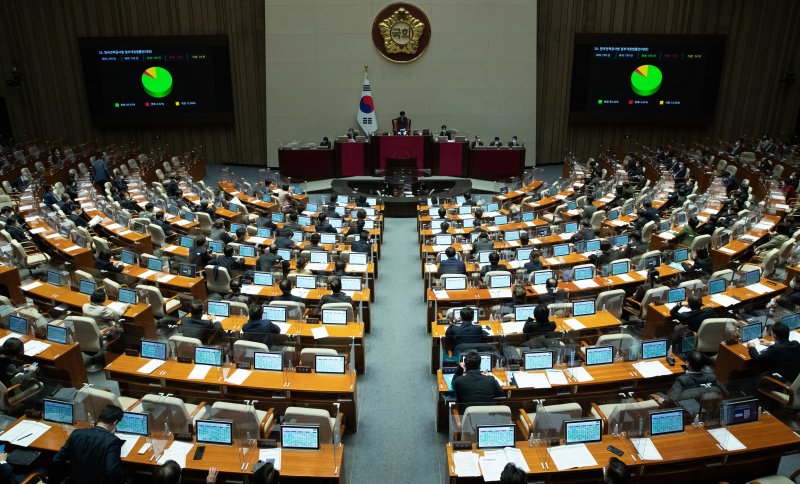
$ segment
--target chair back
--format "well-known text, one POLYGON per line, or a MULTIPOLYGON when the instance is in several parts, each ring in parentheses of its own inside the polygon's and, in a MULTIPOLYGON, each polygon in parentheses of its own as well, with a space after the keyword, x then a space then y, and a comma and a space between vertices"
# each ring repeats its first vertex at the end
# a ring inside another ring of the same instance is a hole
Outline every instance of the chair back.
POLYGON ((146 303, 150 305, 153 311, 153 315, 158 318, 165 317, 164 308, 165 304, 163 296, 161 293, 160 289, 154 286, 144 285, 138 285, 135 289, 146 298, 146 303))
POLYGON ((300 302, 292 301, 271 301, 268 306, 279 306, 287 308, 287 319, 301 319, 305 311, 305 304, 300 302))
POLYGON ((708 318, 700 326, 697 332, 697 341, 696 350, 705 353, 717 353, 721 342, 725 339, 726 333, 726 328, 730 325, 735 328, 737 320, 726 318, 708 318))
POLYGON ((512 423, 512 416, 510 407, 503 405, 473 405, 466 408, 462 417, 461 436, 461 440, 467 440, 474 441, 477 437, 477 427, 480 425, 506 425, 512 423))
POLYGON ((619 353, 621 351, 627 356, 631 356, 631 351, 635 351, 638 355, 637 344, 638 342, 636 338, 629 334, 623 333, 619 333, 615 334, 609 334, 601 335, 597 340, 595 346, 611 346, 615 348, 615 353, 619 353))
POLYGON ((625 289, 616 289, 614 290, 606 291, 599 293, 596 302, 596 308, 598 312, 605 310, 612 314, 619 319, 622 316, 623 306, 626 295, 625 289))
POLYGON ((324 309, 347 309, 347 321, 350 322, 355 321, 353 306, 349 303, 345 302, 334 302, 332 303, 321 304, 320 310, 321 314, 324 309))
POLYGON ((230 310, 230 316, 249 316, 249 309, 248 305, 242 302, 236 301, 228 301, 230 310))
POLYGON ((180 335, 171 335, 168 341, 169 346, 173 355, 177 357, 185 357, 194 358, 194 352, 195 348, 202 345, 201 339, 187 337, 180 335))
POLYGON ((73 321, 75 335, 75 339, 79 346, 82 352, 99 352, 103 350, 100 342, 100 331, 95 320, 93 318, 81 316, 68 316, 65 320, 73 321))
POLYGON ((641 304, 642 308, 641 317, 644 320, 647 315, 648 307, 651 302, 656 298, 662 297, 670 288, 665 286, 666 287, 659 287, 650 289, 646 291, 642 299, 641 304))
MULTIPOLYGON (((510 275, 510 272, 505 270, 499 270, 497 271, 488 271, 483 277, 483 279, 484 283, 488 284, 490 282, 491 278, 498 276, 506 276, 510 275)), ((512 279, 512 284, 513 282, 513 277, 512 279)))
POLYGON ((198 230, 202 232, 207 235, 211 230, 212 226, 212 222, 211 218, 209 214, 204 212, 194 212, 195 219, 196 219, 199 225, 198 230))
POLYGON ((709 280, 718 279, 716 278, 721 278, 725 279, 728 283, 732 282, 733 278, 733 271, 730 269, 725 269, 714 272, 711 276, 709 280))
POLYGON ((686 281, 680 283, 679 286, 687 289, 688 290, 695 291, 701 289, 705 287, 705 285, 701 279, 694 279, 686 281))
MULTIPOLYGON (((158 422, 163 426, 164 422, 168 424, 171 431, 178 432, 192 432, 192 418, 184 402, 177 397, 152 394, 147 394, 142 399, 142 412, 148 413, 158 422)), ((196 415, 195 418, 203 418, 203 415, 196 415)))
POLYGON ((76 420, 87 420, 90 413, 93 421, 96 421, 106 406, 111 405, 116 406, 125 410, 122 406, 117 396, 111 392, 87 386, 78 391, 75 395, 74 399, 75 417, 76 420))
POLYGON ((705 234, 696 236, 690 245, 690 249, 693 254, 696 254, 699 249, 708 249, 711 241, 711 235, 705 234))
POLYGON ((209 291, 223 294, 227 294, 230 290, 231 276, 226 268, 214 265, 207 265, 204 270, 207 287, 209 291))
POLYGON ((258 438, 260 424, 257 412, 254 406, 242 403, 238 403, 218 401, 212 404, 210 418, 228 420, 233 421, 236 436, 241 439, 247 439, 247 434, 252 439, 258 438))
POLYGON ((253 364, 254 356, 254 352, 267 352, 270 350, 266 344, 240 339, 233 342, 233 357, 235 362, 240 363, 239 362, 253 364))
POLYGON ((651 240, 653 231, 656 225, 654 221, 648 221, 642 228, 641 237, 642 243, 649 243, 651 240))
POLYGON ((166 237, 163 229, 159 226, 151 223, 151 224, 147 226, 147 231, 151 238, 151 240, 154 245, 161 246, 166 244, 166 237))
POLYGON ((774 272, 778 261, 780 256, 780 251, 778 248, 769 250, 763 260, 761 266, 763 270, 762 273, 762 277, 767 277, 771 276, 774 272))
POLYGON ((333 443, 333 434, 335 421, 335 417, 331 417, 328 410, 314 408, 300 407, 288 407, 284 414, 284 423, 293 424, 307 424, 319 426, 319 439, 320 443, 333 443))
POLYGON ((605 219, 606 215, 606 210, 598 210, 591 216, 590 223, 592 228, 596 233, 601 229, 602 223, 605 219))

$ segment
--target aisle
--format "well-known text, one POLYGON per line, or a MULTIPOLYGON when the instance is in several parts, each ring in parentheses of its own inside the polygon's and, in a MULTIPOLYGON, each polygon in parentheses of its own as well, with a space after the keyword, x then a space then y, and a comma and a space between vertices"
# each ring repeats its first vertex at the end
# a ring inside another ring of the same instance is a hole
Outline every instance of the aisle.
POLYGON ((421 299, 422 288, 415 219, 388 218, 385 222, 385 235, 380 263, 380 277, 377 282, 372 331, 368 336, 366 352, 367 374, 359 380, 359 431, 345 438, 346 451, 345 473, 351 483, 386 482, 443 482, 445 436, 437 434, 434 424, 434 377, 429 373, 430 337, 425 330, 425 305, 421 299))

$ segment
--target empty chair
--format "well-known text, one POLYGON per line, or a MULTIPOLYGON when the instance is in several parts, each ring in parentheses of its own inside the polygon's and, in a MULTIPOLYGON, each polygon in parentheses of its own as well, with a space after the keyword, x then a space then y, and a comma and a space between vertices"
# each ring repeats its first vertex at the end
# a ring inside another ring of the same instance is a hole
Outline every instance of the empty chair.
POLYGON ((606 210, 597 210, 592 216, 590 220, 591 226, 595 232, 599 232, 601 228, 602 224, 605 219, 606 215, 606 210))
POLYGON ((163 296, 159 288, 154 286, 144 285, 138 285, 136 288, 142 296, 145 301, 142 301, 151 306, 154 315, 157 319, 161 319, 170 314, 176 311, 180 308, 180 302, 176 296, 166 299, 163 296))
POLYGON ((727 318, 708 318, 700 326, 697 332, 696 341, 697 341, 696 350, 708 354, 717 354, 720 344, 725 338, 729 324, 731 328, 736 327, 736 320, 727 318))
POLYGON ((120 284, 113 280, 108 278, 104 278, 103 283, 104 289, 108 298, 114 300, 118 299, 120 284))
POLYGON ((773 400, 787 410, 796 411, 800 410, 800 376, 796 377, 792 383, 788 384, 784 381, 776 379, 771 375, 762 377, 762 381, 770 383, 767 385, 758 385, 760 393, 773 400))
POLYGON ((166 423, 171 431, 189 433, 193 432, 194 421, 206 418, 208 410, 204 403, 198 405, 185 403, 179 398, 168 395, 145 394, 142 398, 139 404, 133 407, 130 411, 141 413, 149 413, 158 423, 158 428, 162 428, 166 423))
MULTIPOLYGON (((519 410, 518 428, 522 431, 522 436, 525 441, 529 439, 531 430, 543 424, 537 422, 536 418, 546 419, 557 416, 564 416, 570 419, 579 419, 582 415, 582 409, 579 403, 563 403, 565 404, 544 405, 537 407, 537 411, 530 415, 523 409, 519 410)), ((557 422, 552 423, 557 425, 557 422)))
POLYGON ((83 162, 80 162, 78 165, 78 169, 80 173, 82 176, 86 176, 89 175, 89 171, 86 166, 83 162))
MULTIPOLYGON (((460 418, 461 425, 459 427, 457 414, 453 417, 456 421, 456 432, 460 432, 460 436, 459 440, 464 440, 475 441, 477 436, 477 427, 481 425, 503 425, 512 423, 512 416, 510 407, 503 405, 473 405, 466 408, 463 412, 463 417, 460 418)), ((453 406, 454 411, 458 408, 453 406)))
POLYGON ((126 411, 137 403, 137 399, 123 396, 119 396, 109 391, 87 386, 79 390, 74 396, 75 406, 75 416, 76 420, 87 420, 90 413, 94 421, 98 418, 107 405, 112 405, 126 411))
POLYGON ((74 332, 74 337, 80 348, 81 352, 86 353, 90 356, 90 364, 86 370, 91 373, 101 371, 103 368, 102 362, 103 358, 103 348, 101 338, 103 333, 109 331, 111 327, 107 328, 105 331, 101 331, 93 318, 81 316, 71 316, 65 318, 65 321, 72 321, 74 332))
POLYGON ((697 254, 698 249, 708 249, 711 241, 711 235, 697 235, 692 242, 689 247, 692 253, 697 254))
POLYGON ((100 252, 103 250, 107 250, 113 253, 117 252, 116 248, 114 247, 104 238, 96 236, 92 236, 92 242, 94 247, 95 253, 94 251, 95 258, 99 257, 100 252))
POLYGON ((335 302, 331 303, 322 304, 320 308, 321 313, 326 309, 345 309, 347 312, 347 321, 350 322, 355 321, 354 314, 353 306, 349 303, 345 302, 335 302))
POLYGON ((249 306, 245 303, 237 301, 229 301, 229 312, 230 316, 249 316, 249 306))
POLYGON ((265 344, 257 342, 239 339, 233 343, 233 357, 235 362, 240 363, 247 363, 252 365, 255 352, 269 352, 269 347, 265 344))
POLYGON ((120 172, 126 177, 130 175, 129 169, 128 169, 127 165, 123 164, 122 163, 119 167, 120 172))
MULTIPOLYGON (((625 357, 638 355, 638 340, 632 335, 624 333, 617 333, 615 334, 609 334, 601 335, 597 340, 594 346, 598 347, 605 346, 613 346, 615 355, 621 352, 625 357)), ((587 346, 582 346, 581 351, 585 354, 587 346)))
POLYGON ((165 177, 164 173, 163 172, 160 168, 155 169, 155 173, 159 181, 164 181, 165 177))
POLYGON ((687 289, 687 291, 694 291, 699 290, 705 288, 705 285, 703 281, 699 279, 694 279, 686 281, 680 283, 679 286, 687 289))
POLYGON ((287 307, 287 319, 302 319, 305 312, 305 304, 300 302, 292 301, 270 301, 269 306, 287 307))
POLYGON ((785 266, 792 252, 792 251, 797 239, 791 238, 783 243, 779 249, 778 255, 777 266, 785 266))
POLYGON ((784 171, 784 165, 780 164, 777 164, 773 169, 772 177, 776 179, 779 179, 782 175, 784 171))
POLYGON ((596 302, 596 308, 598 312, 605 310, 612 314, 619 319, 622 315, 622 309, 626 295, 625 289, 616 289, 599 293, 596 302))
POLYGON ((314 408, 300 407, 288 407, 284 413, 284 418, 283 422, 286 424, 311 425, 319 425, 319 439, 320 443, 334 443, 333 436, 341 431, 335 428, 336 424, 336 418, 331 416, 328 410, 314 408))
POLYGON ((82 270, 74 270, 72 273, 74 274, 76 283, 79 287, 81 281, 85 280, 91 282, 96 282, 93 276, 87 272, 82 270))
POLYGON ((33 274, 33 270, 45 264, 50 261, 49 255, 38 251, 33 245, 25 248, 16 240, 10 240, 10 242, 17 264, 21 267, 28 270, 31 275, 33 274))
POLYGON ((721 278, 725 279, 728 283, 732 283, 734 272, 730 269, 724 269, 715 272, 710 276, 710 280, 721 278))
POLYGON ((127 163, 129 168, 132 170, 134 170, 138 169, 138 165, 135 159, 129 159, 127 163))
POLYGON ((272 425, 274 418, 272 411, 257 410, 253 405, 221 401, 213 403, 211 410, 211 418, 233 421, 235 431, 239 438, 248 440, 257 438, 261 436, 267 435, 272 425))
POLYGON ((228 293, 230 289, 231 276, 226 268, 215 265, 207 265, 204 270, 207 288, 209 292, 215 292, 223 295, 228 293))
POLYGON ((300 353, 300 361, 313 366, 314 362, 314 357, 317 355, 323 355, 334 356, 338 354, 335 349, 327 348, 311 347, 307 347, 302 349, 300 353), (309 361, 304 362, 304 358, 309 361))
POLYGON ((207 237, 210 234, 212 226, 212 222, 211 218, 208 213, 202 212, 194 212, 195 220, 198 222, 199 226, 196 230, 207 237))
POLYGON ((172 355, 178 357, 186 357, 193 358, 195 348, 202 345, 201 339, 187 337, 180 335, 171 335, 168 342, 172 355))
POLYGON ((608 431, 609 420, 615 420, 620 413, 627 410, 637 412, 645 412, 659 409, 658 403, 654 400, 642 400, 644 401, 627 402, 611 403, 598 405, 593 403, 590 411, 592 418, 600 418, 603 422, 603 427, 608 431))
POLYGON ((760 265, 762 272, 762 277, 768 277, 772 275, 775 271, 776 266, 779 259, 779 249, 770 249, 766 254, 763 260, 760 265))
POLYGON ((151 223, 151 224, 147 226, 147 231, 151 238, 153 245, 160 247, 168 245, 167 238, 161 226, 159 226, 151 223))

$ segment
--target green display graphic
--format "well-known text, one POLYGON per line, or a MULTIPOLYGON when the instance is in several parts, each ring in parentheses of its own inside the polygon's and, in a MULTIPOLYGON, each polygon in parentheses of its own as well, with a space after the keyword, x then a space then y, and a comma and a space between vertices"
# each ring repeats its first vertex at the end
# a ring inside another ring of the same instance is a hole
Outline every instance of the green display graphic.
POLYGON ((662 73, 660 69, 653 65, 640 65, 631 75, 631 85, 632 89, 637 95, 645 97, 655 94, 661 86, 662 80, 662 73))
POLYGON ((173 82, 171 73, 162 67, 150 67, 143 72, 141 79, 142 84, 145 91, 148 95, 157 98, 162 98, 170 94, 173 86, 173 82))

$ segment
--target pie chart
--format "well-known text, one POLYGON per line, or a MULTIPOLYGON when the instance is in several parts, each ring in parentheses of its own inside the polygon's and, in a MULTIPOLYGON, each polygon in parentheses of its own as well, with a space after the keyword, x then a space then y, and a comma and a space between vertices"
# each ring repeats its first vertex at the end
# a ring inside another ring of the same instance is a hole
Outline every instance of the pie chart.
POLYGON ((631 86, 633 91, 640 96, 649 96, 655 94, 660 88, 662 81, 662 73, 660 69, 653 65, 644 64, 635 69, 631 75, 631 86))
POLYGON ((173 86, 173 82, 171 73, 162 67, 150 67, 144 71, 141 77, 141 82, 146 93, 150 96, 157 98, 162 98, 170 94, 173 86))

